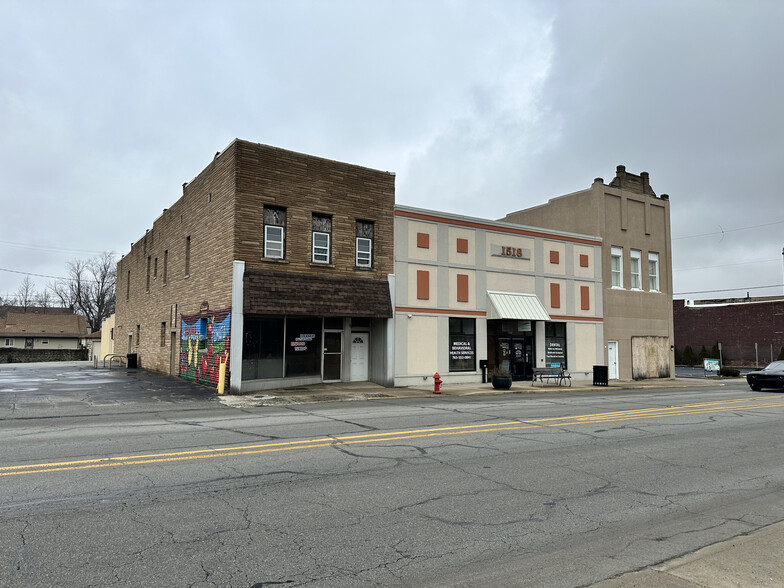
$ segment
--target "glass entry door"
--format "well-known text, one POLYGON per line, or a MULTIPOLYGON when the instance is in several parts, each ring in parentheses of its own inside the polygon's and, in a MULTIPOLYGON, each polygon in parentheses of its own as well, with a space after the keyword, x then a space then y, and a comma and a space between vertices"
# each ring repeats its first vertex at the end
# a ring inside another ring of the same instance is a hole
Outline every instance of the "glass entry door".
POLYGON ((530 335, 520 337, 498 338, 498 365, 503 369, 508 371, 512 376, 513 380, 530 380, 532 376, 532 372, 534 363, 533 344, 533 339, 530 335))
POLYGON ((324 337, 323 374, 323 381, 341 381, 342 355, 342 332, 333 332, 325 331, 324 337))

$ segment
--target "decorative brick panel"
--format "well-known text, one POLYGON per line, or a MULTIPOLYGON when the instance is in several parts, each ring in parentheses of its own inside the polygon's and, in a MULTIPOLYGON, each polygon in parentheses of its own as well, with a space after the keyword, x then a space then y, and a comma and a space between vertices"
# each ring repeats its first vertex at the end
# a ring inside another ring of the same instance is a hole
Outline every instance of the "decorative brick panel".
POLYGON ((559 252, 552 249, 549 253, 550 263, 553 264, 559 264, 559 252))
POLYGON ((560 284, 556 283, 550 283, 550 306, 553 308, 561 308, 560 293, 560 284))
POLYGON ((417 299, 422 300, 429 300, 429 272, 424 270, 417 270, 417 299))
POLYGON ((425 233, 417 232, 417 248, 429 249, 429 234, 425 233))
POLYGON ((581 310, 590 310, 590 286, 580 286, 580 306, 581 310))
POLYGON ((457 274, 457 302, 469 302, 469 276, 465 274, 457 274))
POLYGON ((469 243, 467 239, 461 238, 456 239, 456 251, 459 253, 469 253, 469 243))

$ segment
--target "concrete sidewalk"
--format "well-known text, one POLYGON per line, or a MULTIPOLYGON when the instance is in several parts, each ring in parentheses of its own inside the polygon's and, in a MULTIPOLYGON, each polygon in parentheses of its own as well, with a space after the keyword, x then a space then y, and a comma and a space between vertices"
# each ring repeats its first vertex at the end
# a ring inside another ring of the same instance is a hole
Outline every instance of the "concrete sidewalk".
POLYGON ((627 574, 594 585, 594 588, 698 588, 724 588, 753 587, 779 588, 784 586, 784 522, 765 527, 755 532, 709 546, 695 552, 640 571, 627 574))
POLYGON ((613 380, 606 386, 594 386, 590 383, 574 383, 571 387, 537 383, 534 387, 530 381, 515 381, 510 390, 497 390, 489 383, 449 384, 442 385, 440 394, 434 394, 432 380, 419 386, 388 388, 369 382, 356 382, 312 385, 290 388, 266 390, 239 396, 224 395, 219 398, 226 405, 238 407, 302 404, 317 402, 382 399, 397 398, 433 398, 453 396, 551 393, 557 392, 610 391, 651 388, 670 388, 689 387, 716 384, 716 382, 700 379, 677 378, 672 379, 629 381, 613 380))

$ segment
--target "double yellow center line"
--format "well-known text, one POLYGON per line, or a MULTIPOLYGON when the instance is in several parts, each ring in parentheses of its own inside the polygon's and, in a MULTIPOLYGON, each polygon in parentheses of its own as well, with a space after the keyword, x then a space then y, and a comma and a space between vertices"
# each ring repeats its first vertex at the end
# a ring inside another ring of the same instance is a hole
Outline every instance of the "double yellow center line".
POLYGON ((688 404, 676 406, 649 408, 558 417, 479 424, 336 436, 326 436, 302 440, 264 443, 240 446, 202 449, 175 452, 155 453, 7 466, 0 466, 0 477, 18 475, 149 464, 258 454, 342 445, 377 443, 410 439, 528 429, 562 427, 580 425, 723 412, 745 411, 784 406, 784 399, 780 400, 762 396, 760 397, 688 404))

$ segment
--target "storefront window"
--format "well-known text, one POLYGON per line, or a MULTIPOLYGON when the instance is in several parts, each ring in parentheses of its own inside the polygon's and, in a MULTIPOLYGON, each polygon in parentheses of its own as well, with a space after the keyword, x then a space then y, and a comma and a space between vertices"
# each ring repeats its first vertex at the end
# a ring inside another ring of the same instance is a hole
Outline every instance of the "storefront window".
POLYGON ((321 376, 321 337, 322 319, 314 317, 289 317, 286 322, 286 368, 285 377, 321 376))
POLYGON ((450 372, 469 371, 476 371, 476 352, 475 345, 476 341, 475 328, 475 319, 469 318, 449 318, 449 368, 450 372))
POLYGON ((566 368, 566 327, 565 323, 546 322, 545 325, 545 361, 547 367, 557 367, 566 368))
POLYGON ((279 378, 283 376, 283 357, 284 321, 282 317, 267 317, 263 318, 245 318, 242 371, 242 378, 248 380, 270 378, 279 378))

